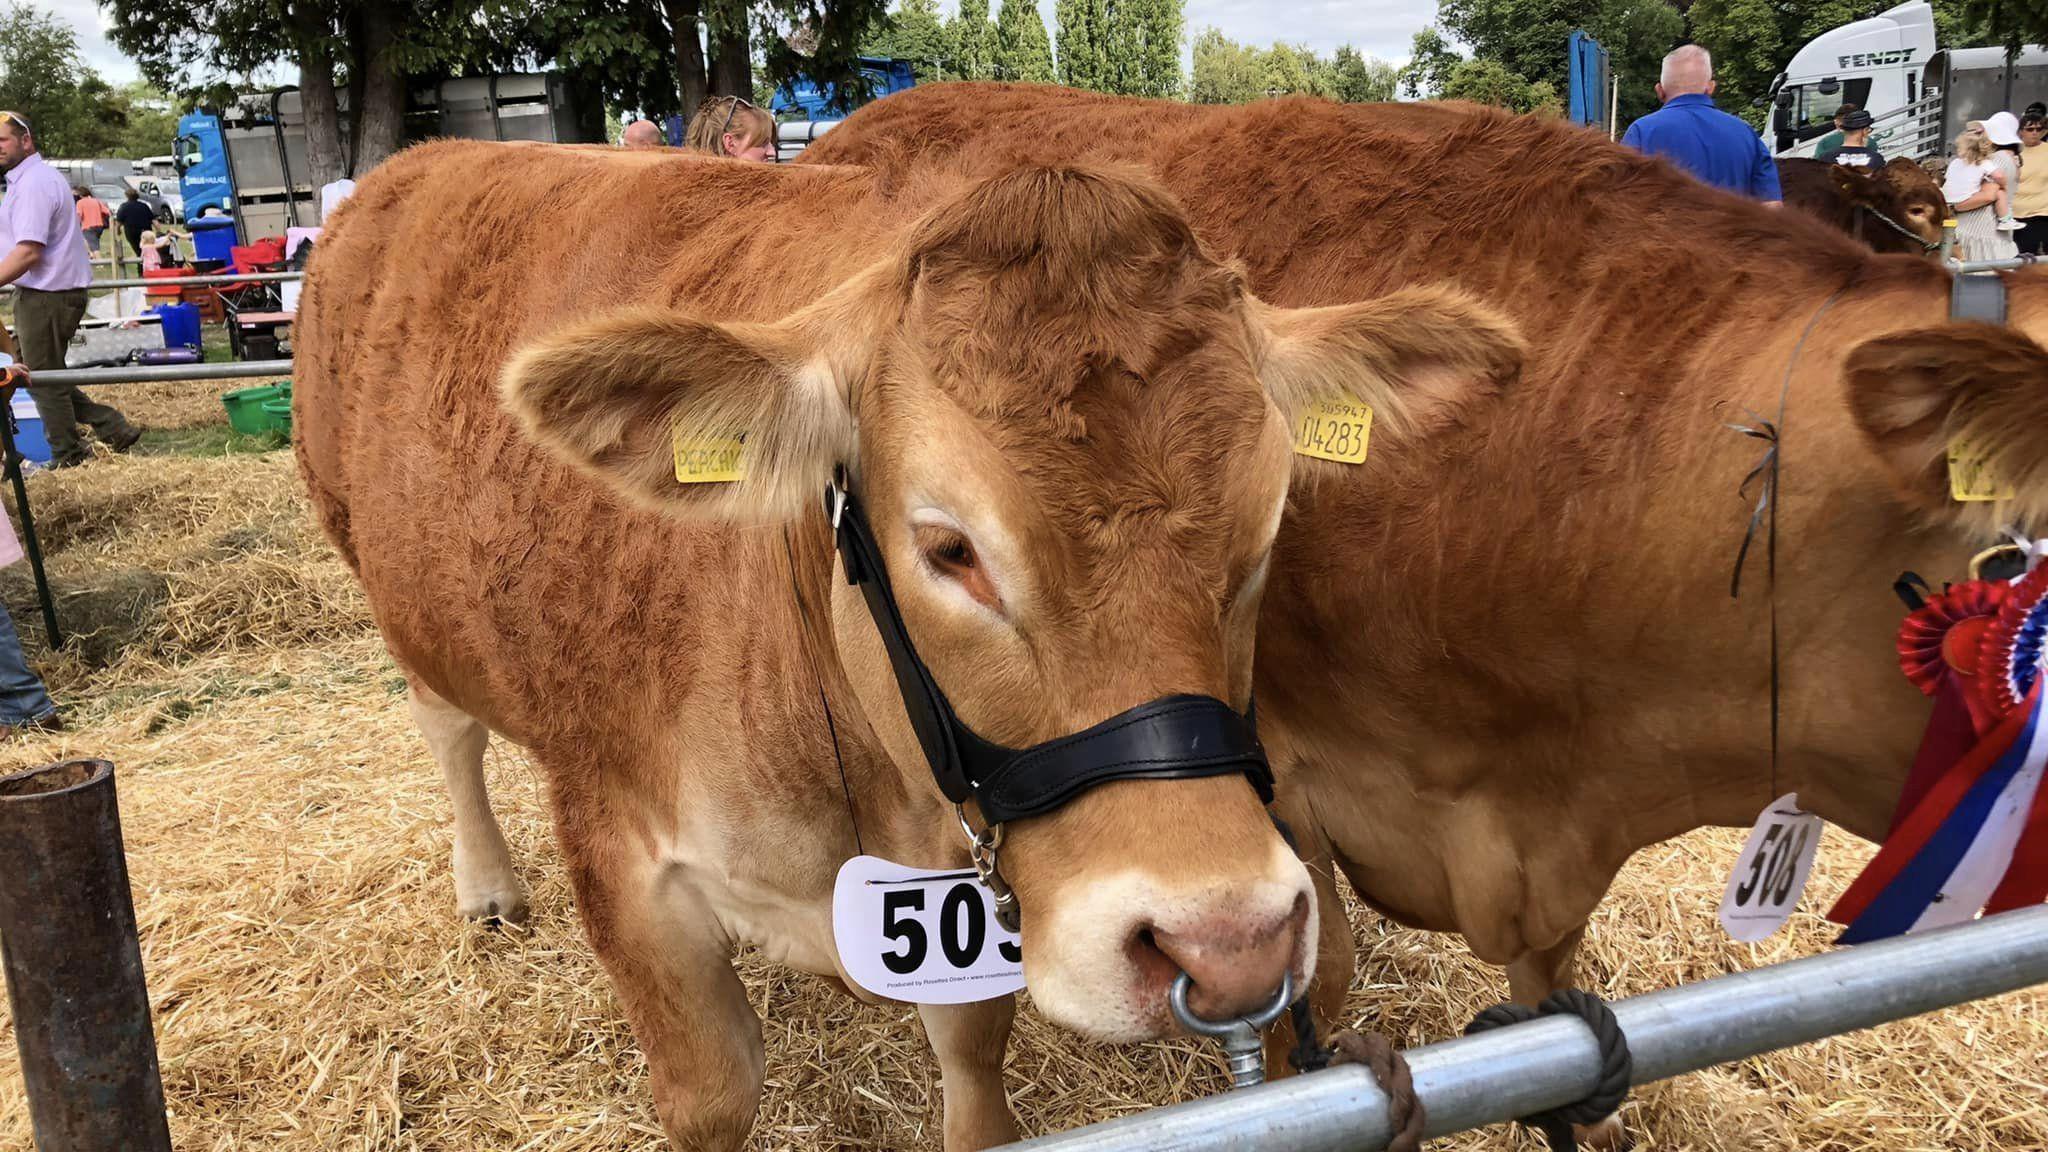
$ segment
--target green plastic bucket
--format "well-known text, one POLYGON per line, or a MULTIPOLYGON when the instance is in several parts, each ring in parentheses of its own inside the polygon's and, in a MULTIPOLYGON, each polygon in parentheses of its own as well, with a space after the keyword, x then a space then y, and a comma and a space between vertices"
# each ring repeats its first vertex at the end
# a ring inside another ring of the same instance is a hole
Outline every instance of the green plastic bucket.
POLYGON ((261 412, 275 430, 288 434, 292 427, 291 397, 287 394, 276 398, 262 401, 260 405, 261 412))
POLYGON ((245 388, 223 394, 221 400, 227 412, 229 424, 235 432, 252 436, 275 432, 289 432, 291 387, 288 381, 282 384, 245 388), (282 400, 281 410, 271 410, 270 405, 282 400))

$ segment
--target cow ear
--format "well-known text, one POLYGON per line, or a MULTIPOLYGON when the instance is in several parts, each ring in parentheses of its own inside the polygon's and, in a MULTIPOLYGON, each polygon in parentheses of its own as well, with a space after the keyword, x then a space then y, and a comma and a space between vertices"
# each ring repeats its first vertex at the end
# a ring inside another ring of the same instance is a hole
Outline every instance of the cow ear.
POLYGON ((1858 190, 1865 187, 1870 178, 1858 170, 1842 164, 1832 164, 1829 168, 1829 174, 1832 181, 1838 189, 1854 196, 1858 190))
POLYGON ((1526 349, 1518 328, 1508 318, 1458 290, 1433 287, 1406 289, 1364 302, 1319 308, 1283 309, 1253 301, 1255 322, 1262 325, 1266 339, 1259 376, 1291 427, 1298 427, 1303 413, 1315 402, 1355 400, 1373 409, 1373 432, 1396 435, 1421 434, 1466 422, 1474 409, 1498 393, 1520 372, 1526 349))
POLYGON ((835 464, 851 460, 856 438, 850 402, 872 356, 875 311, 857 282, 776 323, 721 323, 655 307, 628 310, 570 326, 520 350, 502 373, 502 400, 530 435, 549 450, 641 504, 688 518, 764 522, 793 518, 818 500, 835 464))
POLYGON ((1961 519, 1980 513, 1999 523, 2039 524, 2048 507, 2048 351, 2013 328, 1969 322, 1898 332, 1861 343, 1851 350, 1844 365, 1846 396, 1852 418, 1905 499, 1923 509, 1961 519), (1948 461, 1952 443, 1983 468, 1985 475, 2011 494, 2011 500, 1958 502, 1952 499, 1948 461))

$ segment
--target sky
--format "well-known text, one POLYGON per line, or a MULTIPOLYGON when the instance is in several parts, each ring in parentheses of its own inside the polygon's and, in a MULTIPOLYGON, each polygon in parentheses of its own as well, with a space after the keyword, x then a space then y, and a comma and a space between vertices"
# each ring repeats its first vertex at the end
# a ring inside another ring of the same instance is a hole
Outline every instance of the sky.
MULTIPOLYGON (((1278 40, 1305 44, 1324 55, 1347 42, 1366 54, 1397 62, 1406 61, 1413 34, 1431 22, 1436 9, 1435 0, 1186 0, 1186 26, 1190 37, 1207 27, 1216 27, 1233 40, 1263 45, 1278 40)), ((34 5, 50 9, 76 29, 85 60, 109 82, 123 83, 140 77, 135 64, 106 40, 103 18, 93 0, 28 0, 34 5)), ((1054 0, 1039 0, 1049 32, 1055 29, 1054 0)), ((941 8, 951 11, 952 0, 942 0, 941 8)))

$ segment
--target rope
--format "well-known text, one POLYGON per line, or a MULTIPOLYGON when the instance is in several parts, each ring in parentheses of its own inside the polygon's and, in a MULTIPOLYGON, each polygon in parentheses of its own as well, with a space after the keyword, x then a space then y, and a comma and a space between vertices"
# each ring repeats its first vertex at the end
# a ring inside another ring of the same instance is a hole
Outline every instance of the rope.
POLYGON ((1578 1147, 1572 1126, 1594 1124, 1615 1113, 1626 1099, 1632 1076, 1632 1058, 1625 1036, 1612 1012, 1599 996, 1577 989, 1566 989, 1553 993, 1535 1008, 1509 1002, 1481 1011, 1464 1030, 1469 1036, 1551 1015, 1576 1015, 1588 1025, 1597 1041, 1601 1057, 1601 1074, 1594 1092, 1579 1101, 1522 1118, 1519 1122, 1542 1131, 1552 1152, 1574 1152, 1578 1147))
MULTIPOLYGON (((1918 245, 1924 252, 1937 250, 1941 247, 1940 242, 1931 242, 1924 240, 1921 236, 1877 209, 1859 203, 1855 208, 1861 212, 1874 217, 1912 243, 1918 245)), ((1861 220, 1859 216, 1857 236, 1861 240, 1861 220)))
POLYGON ((1414 1090, 1412 1073, 1404 1057, 1385 1035, 1344 1030, 1334 1034, 1330 1048, 1318 1045, 1313 1014, 1306 996, 1290 1005, 1289 1012, 1298 1040, 1287 1059, 1297 1072, 1311 1073, 1333 1065, 1356 1064, 1365 1066, 1387 1099, 1390 1134, 1386 1152, 1420 1152, 1426 1121, 1426 1110, 1414 1090))

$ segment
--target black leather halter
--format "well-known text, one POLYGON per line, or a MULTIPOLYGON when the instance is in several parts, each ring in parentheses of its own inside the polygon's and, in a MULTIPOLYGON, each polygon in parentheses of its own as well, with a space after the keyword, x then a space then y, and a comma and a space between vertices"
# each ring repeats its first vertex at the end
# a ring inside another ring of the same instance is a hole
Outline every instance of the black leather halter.
POLYGON ((1244 773, 1264 804, 1273 802, 1273 776, 1251 720, 1221 700, 1201 695, 1171 695, 1143 703, 1082 731, 1020 750, 999 746, 978 736, 959 719, 911 641, 897 605, 876 537, 856 496, 837 482, 826 490, 826 505, 849 582, 859 586, 884 642, 912 724, 941 791, 957 805, 973 797, 989 825, 1050 812, 1090 787, 1115 780, 1187 778, 1244 773))

